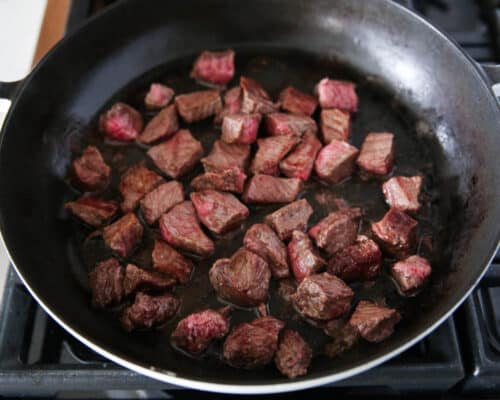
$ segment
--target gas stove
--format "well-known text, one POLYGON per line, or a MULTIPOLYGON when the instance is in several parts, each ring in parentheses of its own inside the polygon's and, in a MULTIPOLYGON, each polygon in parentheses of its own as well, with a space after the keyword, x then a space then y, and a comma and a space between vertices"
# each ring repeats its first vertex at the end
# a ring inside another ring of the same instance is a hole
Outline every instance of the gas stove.
MULTIPOLYGON (((443 398, 459 398, 463 396, 500 395, 500 254, 497 254, 488 274, 462 307, 433 333, 416 345, 391 361, 358 376, 321 388, 310 390, 307 394, 343 398, 386 397, 391 396, 408 398, 412 396, 433 395, 443 398)), ((192 398, 192 391, 155 381, 125 369, 103 358, 80 343, 61 328, 38 306, 11 269, 9 273, 0 312, 0 396, 34 396, 72 398, 78 393, 88 398, 132 397, 141 398, 192 398)), ((500 2, 493 0, 399 0, 402 4, 413 9, 444 30, 479 62, 500 62, 500 2)), ((96 0, 73 1, 68 18, 67 33, 74 29, 90 16, 98 12, 114 1, 96 0)), ((197 392, 196 397, 207 398, 224 397, 197 392)))

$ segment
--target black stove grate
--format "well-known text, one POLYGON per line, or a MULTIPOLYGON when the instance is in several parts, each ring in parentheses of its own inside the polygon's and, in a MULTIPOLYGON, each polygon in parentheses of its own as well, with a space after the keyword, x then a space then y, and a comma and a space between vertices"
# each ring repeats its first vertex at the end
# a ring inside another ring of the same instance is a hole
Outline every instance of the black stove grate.
MULTIPOLYGON (((309 392, 330 396, 388 396, 424 392, 450 392, 455 394, 500 393, 500 256, 478 289, 458 312, 427 338, 396 358, 368 372, 327 387, 309 392)), ((190 392, 138 375, 104 359, 70 336, 45 314, 32 298, 11 269, 8 277, 0 317, 0 395, 52 396, 66 392, 79 392, 121 390, 144 390, 158 397, 162 390, 177 398, 191 398, 190 392)), ((403 4, 415 10, 449 33, 478 62, 494 62, 499 60, 500 2, 495 0, 398 0, 403 4)), ((73 30, 92 14, 114 1, 110 0, 73 0, 67 26, 68 33, 73 30)), ((197 392, 196 397, 208 397, 197 392)))

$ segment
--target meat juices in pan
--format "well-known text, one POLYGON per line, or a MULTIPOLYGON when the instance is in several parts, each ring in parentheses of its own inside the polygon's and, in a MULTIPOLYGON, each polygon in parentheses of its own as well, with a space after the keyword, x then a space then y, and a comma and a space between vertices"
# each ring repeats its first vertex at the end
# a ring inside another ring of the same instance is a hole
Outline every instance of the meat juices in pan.
MULTIPOLYGON (((86 224, 74 224, 81 230, 99 229, 90 235, 91 242, 104 242, 106 251, 89 257, 89 283, 92 306, 118 311, 125 331, 160 329, 170 337, 173 348, 203 359, 221 350, 220 357, 233 367, 251 369, 273 363, 282 374, 293 379, 314 368, 313 354, 324 353, 333 358, 350 350, 359 341, 378 342, 390 336, 403 314, 407 318, 407 297, 418 295, 426 286, 433 272, 427 259, 416 252, 419 240, 432 241, 429 195, 420 193, 433 187, 424 155, 415 153, 415 135, 407 135, 401 125, 382 127, 390 132, 370 133, 373 128, 365 116, 365 102, 379 103, 379 98, 370 99, 365 84, 356 85, 336 75, 295 87, 285 81, 274 85, 266 79, 266 68, 275 68, 273 62, 252 65, 236 72, 234 51, 203 52, 194 62, 189 86, 178 82, 178 77, 155 80, 141 92, 146 97, 120 100, 101 114, 99 128, 75 155, 70 179, 79 193, 64 205, 67 210, 86 224), (387 304, 380 302, 380 289, 385 290, 383 264, 398 291, 386 292, 387 304), (410 148, 416 165, 404 159, 410 148), (360 300, 371 297, 372 286, 376 301, 360 300), (327 346, 321 336, 332 336, 327 346), (204 90, 198 83, 218 90, 204 90), (224 90, 231 81, 237 85, 224 90)), ((388 105, 376 107, 386 116, 391 113, 388 105)))

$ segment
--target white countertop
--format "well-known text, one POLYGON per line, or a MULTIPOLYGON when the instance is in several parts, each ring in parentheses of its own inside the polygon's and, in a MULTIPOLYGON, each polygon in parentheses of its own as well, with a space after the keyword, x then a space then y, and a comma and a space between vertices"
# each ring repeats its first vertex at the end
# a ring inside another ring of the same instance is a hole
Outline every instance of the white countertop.
MULTIPOLYGON (((43 21, 47 0, 0 0, 0 81, 10 82, 24 78, 28 74, 32 67, 32 62, 38 41, 39 32, 43 21)), ((5 249, 0 244, 0 302, 3 296, 3 290, 8 269, 9 263, 5 249)), ((1 126, 7 112, 10 102, 0 98, 0 126, 1 126)))

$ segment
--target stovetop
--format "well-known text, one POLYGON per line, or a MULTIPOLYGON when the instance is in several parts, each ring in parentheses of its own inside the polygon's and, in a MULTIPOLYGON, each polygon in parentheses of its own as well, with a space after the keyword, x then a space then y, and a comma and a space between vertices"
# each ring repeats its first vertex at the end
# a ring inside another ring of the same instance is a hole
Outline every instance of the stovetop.
MULTIPOLYGON (((457 312, 428 337, 391 361, 355 377, 321 388, 308 391, 312 395, 323 395, 352 398, 383 396, 408 396, 420 394, 437 394, 446 398, 483 394, 500 395, 500 257, 498 253, 488 273, 471 296, 457 312)), ((11 269, 8 277, 0 314, 0 395, 7 395, 74 397, 76 392, 85 392, 87 397, 120 397, 191 398, 192 392, 146 378, 108 361, 90 350, 60 328, 35 302, 11 269)), ((479 62, 498 62, 500 58, 500 1, 494 0, 399 0, 405 5, 412 8, 446 31, 479 62)), ((96 0, 73 1, 66 31, 71 31, 83 21, 114 1, 96 0)), ((196 397, 211 398, 210 394, 197 393, 196 397)))

